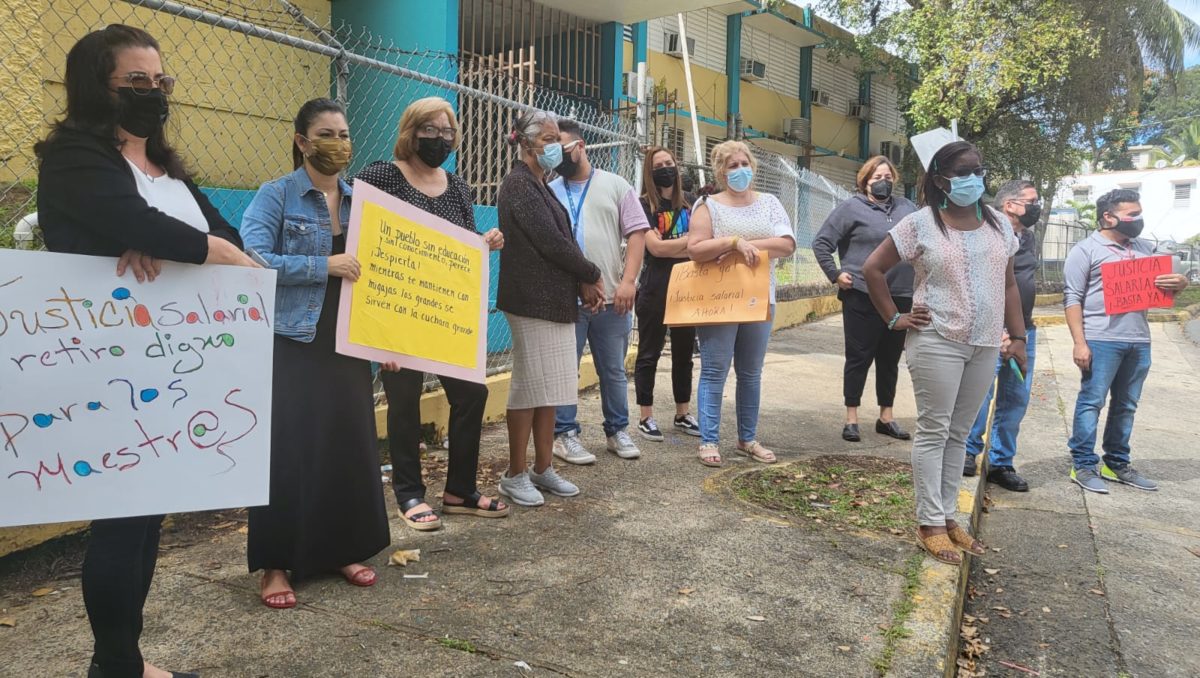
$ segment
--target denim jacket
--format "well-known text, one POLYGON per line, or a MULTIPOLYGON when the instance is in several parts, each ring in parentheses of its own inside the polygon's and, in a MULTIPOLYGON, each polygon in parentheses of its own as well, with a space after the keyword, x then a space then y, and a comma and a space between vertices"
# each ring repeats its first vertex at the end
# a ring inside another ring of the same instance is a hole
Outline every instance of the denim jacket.
MULTIPOLYGON (((333 236, 330 215, 324 195, 314 187, 304 167, 261 186, 245 213, 240 231, 246 248, 255 250, 278 273, 275 312, 275 331, 282 336, 307 343, 313 340, 322 308, 328 277, 328 259, 331 253, 333 236)), ((339 221, 345 229, 348 225, 351 205, 351 186, 339 177, 342 196, 339 221)))

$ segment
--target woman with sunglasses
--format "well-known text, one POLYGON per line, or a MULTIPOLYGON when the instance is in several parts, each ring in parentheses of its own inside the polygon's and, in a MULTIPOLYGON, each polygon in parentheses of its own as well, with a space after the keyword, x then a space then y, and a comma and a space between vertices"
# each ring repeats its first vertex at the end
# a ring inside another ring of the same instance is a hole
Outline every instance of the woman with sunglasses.
POLYGON ((324 98, 305 102, 295 118, 291 141, 294 172, 262 185, 244 214, 242 231, 247 247, 256 251, 278 273, 276 295, 269 505, 250 508, 247 556, 250 573, 263 569, 260 597, 264 605, 280 610, 298 604, 290 581, 325 572, 338 572, 350 585, 368 587, 376 582, 376 572, 362 563, 390 544, 390 533, 380 478, 370 362, 335 353, 335 333, 342 285, 359 279, 360 263, 345 251, 352 188, 340 175, 350 162, 352 148, 346 114, 340 103, 324 98))
MULTIPOLYGON (((458 124, 450 103, 439 97, 428 97, 412 102, 401 115, 393 160, 373 162, 355 177, 396 197, 471 232, 476 233, 473 190, 461 177, 441 168, 460 143, 458 124)), ((419 450, 421 435, 420 403, 425 374, 419 370, 403 369, 392 363, 383 365, 382 379, 388 403, 387 434, 393 470, 392 484, 402 520, 418 532, 441 528, 441 520, 426 502, 419 450)), ((446 377, 439 378, 450 404, 448 473, 442 499, 442 513, 471 515, 487 518, 507 517, 509 509, 502 501, 479 494, 476 483, 484 412, 489 389, 483 384, 446 377)), ((491 250, 500 250, 505 241, 497 228, 482 235, 491 250)))
POLYGON ((907 361, 916 397, 918 420, 912 455, 918 522, 918 542, 936 559, 953 565, 962 563, 960 549, 982 556, 985 547, 954 520, 964 461, 966 438, 992 381, 1005 326, 1013 343, 1008 353, 1024 371, 1026 360, 1024 318, 1012 263, 1019 243, 1001 215, 983 204, 985 167, 980 153, 972 144, 957 140, 936 152, 925 175, 921 191, 924 207, 900 221, 865 262, 864 274, 873 304, 890 329, 907 331, 907 361), (912 264, 915 274, 912 312, 900 312, 888 287, 887 273, 902 261, 912 264))
MULTIPOLYGON (((58 252, 117 257, 116 275, 131 271, 139 283, 153 281, 160 273, 162 260, 257 267, 242 251, 240 237, 193 183, 180 157, 168 143, 164 129, 175 80, 164 73, 159 45, 153 37, 140 29, 114 24, 82 37, 67 54, 65 81, 67 99, 66 116, 35 149, 39 157, 38 210, 48 249, 58 252)), ((162 515, 93 520, 82 570, 82 593, 95 640, 89 678, 167 678, 196 675, 167 672, 144 661, 139 648, 144 606, 156 565, 162 515)))
MULTIPOLYGON (((645 154, 641 203, 651 227, 647 232, 645 263, 639 283, 635 307, 638 324, 638 347, 634 374, 636 397, 642 411, 637 430, 644 439, 661 442, 665 439, 653 416, 653 402, 655 378, 668 331, 664 323, 667 289, 673 267, 678 263, 688 261, 687 247, 692 205, 697 199, 683 190, 681 174, 671 151, 662 147, 650 147, 645 154)), ((696 335, 695 327, 671 327, 672 386, 675 405, 674 428, 688 435, 700 436, 699 425, 690 413, 693 372, 693 351, 696 335)))

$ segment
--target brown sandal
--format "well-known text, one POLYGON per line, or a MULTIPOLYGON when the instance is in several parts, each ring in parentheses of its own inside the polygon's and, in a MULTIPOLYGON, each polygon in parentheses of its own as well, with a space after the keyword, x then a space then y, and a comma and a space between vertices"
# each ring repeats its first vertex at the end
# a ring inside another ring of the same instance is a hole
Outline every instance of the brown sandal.
POLYGON ((915 533, 919 543, 932 557, 940 562, 956 566, 962 564, 961 556, 958 555, 958 550, 950 539, 947 534, 936 534, 923 538, 919 530, 915 533), (950 553, 958 556, 957 560, 944 556, 945 553, 950 553))
POLYGON ((948 536, 951 542, 962 550, 969 552, 977 556, 983 556, 986 552, 986 548, 984 544, 973 537, 961 526, 957 526, 948 531, 948 536))

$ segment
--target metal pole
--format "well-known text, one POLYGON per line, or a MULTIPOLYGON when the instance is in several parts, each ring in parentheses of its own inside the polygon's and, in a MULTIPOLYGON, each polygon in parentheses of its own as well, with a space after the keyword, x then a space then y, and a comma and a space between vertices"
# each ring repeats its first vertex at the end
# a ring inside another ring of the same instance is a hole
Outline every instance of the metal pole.
MULTIPOLYGON (((332 58, 344 57, 347 62, 403 77, 459 94, 528 112, 542 112, 539 108, 492 94, 469 88, 458 83, 431 76, 420 72, 328 46, 211 12, 187 6, 172 0, 121 0, 126 3, 258 38, 332 58)), ((637 138, 584 122, 578 122, 582 129, 618 139, 625 143, 637 144, 637 138)))
POLYGON ((700 166, 699 173, 699 181, 701 186, 706 184, 705 174, 703 168, 706 162, 702 155, 704 147, 700 137, 698 123, 698 113, 696 109, 694 88, 690 66, 690 57, 687 47, 686 31, 684 13, 678 13, 677 18, 679 29, 679 35, 682 48, 685 81, 688 95, 696 164, 700 166))
MULTIPOLYGON (((321 41, 343 53, 345 52, 344 46, 331 34, 306 16, 301 10, 286 0, 278 0, 290 15, 316 35, 321 41)), ((349 68, 344 56, 340 55, 333 59, 337 69, 336 84, 336 99, 344 105, 347 101, 346 96, 349 68)))

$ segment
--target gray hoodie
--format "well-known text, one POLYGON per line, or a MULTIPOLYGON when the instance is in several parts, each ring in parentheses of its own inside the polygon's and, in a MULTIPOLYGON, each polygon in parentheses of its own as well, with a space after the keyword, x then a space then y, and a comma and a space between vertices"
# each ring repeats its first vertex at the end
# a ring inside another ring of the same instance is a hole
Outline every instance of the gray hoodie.
MULTIPOLYGON (((865 262, 869 256, 887 236, 892 227, 904 217, 916 211, 916 206, 906 198, 894 195, 887 203, 873 203, 865 195, 857 194, 836 207, 829 215, 815 237, 812 247, 816 260, 829 280, 835 284, 840 273, 844 271, 852 275, 854 289, 868 294, 867 285, 862 273, 865 262), (840 263, 840 269, 832 256, 836 249, 840 263)), ((887 280, 892 297, 912 297, 914 273, 910 264, 900 263, 887 274, 887 280)))

